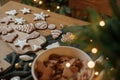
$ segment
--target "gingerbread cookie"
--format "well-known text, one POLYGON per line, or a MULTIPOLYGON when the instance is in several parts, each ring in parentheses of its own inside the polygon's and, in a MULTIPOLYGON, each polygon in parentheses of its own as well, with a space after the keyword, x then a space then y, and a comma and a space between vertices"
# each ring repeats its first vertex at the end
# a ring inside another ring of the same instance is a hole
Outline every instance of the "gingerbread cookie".
POLYGON ((57 30, 51 30, 51 32, 53 39, 57 39, 62 33, 62 31, 60 30, 55 29, 57 30))
POLYGON ((21 18, 15 18, 15 21, 13 21, 17 24, 24 24, 25 23, 25 19, 21 18))
POLYGON ((35 26, 36 29, 46 29, 47 27, 47 23, 44 21, 43 21, 36 23, 35 26))
POLYGON ((25 14, 30 13, 30 9, 28 8, 24 8, 20 10, 23 14, 25 14))
POLYGON ((46 20, 44 19, 50 15, 43 13, 45 12, 40 12, 42 13, 36 13, 32 14, 36 17, 32 20, 36 21, 34 20, 46 20))
POLYGON ((52 30, 56 28, 56 25, 54 24, 49 24, 48 27, 51 31, 52 30))
POLYGON ((19 40, 18 38, 17 42, 14 43, 15 46, 19 46, 22 51, 24 47, 29 45, 27 42, 27 40, 19 40))
POLYGON ((27 38, 27 40, 34 39, 40 36, 40 33, 36 31, 33 32, 27 36, 26 40, 27 38))
POLYGON ((62 35, 61 41, 64 42, 69 42, 73 40, 74 38, 73 34, 71 32, 67 32, 67 33, 62 35))
POLYGON ((8 33, 12 32, 14 30, 6 25, 3 26, 0 26, 0 34, 5 35, 8 33))
POLYGON ((17 13, 18 12, 14 9, 12 10, 6 11, 5 14, 15 16, 17 13))
POLYGON ((7 42, 12 43, 13 43, 13 42, 16 38, 18 35, 19 34, 7 34, 9 35, 2 36, 2 39, 7 42))
POLYGON ((5 23, 7 25, 12 22, 14 22, 15 17, 11 16, 9 16, 2 18, 0 21, 0 23, 5 23))
POLYGON ((29 33, 33 32, 35 29, 33 24, 31 22, 30 24, 20 25, 15 26, 15 29, 22 32, 29 33))

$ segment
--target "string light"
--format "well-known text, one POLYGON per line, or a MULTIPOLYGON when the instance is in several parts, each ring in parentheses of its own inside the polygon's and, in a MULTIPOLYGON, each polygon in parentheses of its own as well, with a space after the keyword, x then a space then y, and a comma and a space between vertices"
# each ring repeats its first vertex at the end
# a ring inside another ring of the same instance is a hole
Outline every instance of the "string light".
POLYGON ((91 51, 94 55, 95 54, 98 52, 98 49, 96 48, 92 48, 91 51))
POLYGON ((70 63, 67 62, 65 66, 68 67, 70 67, 70 63))
POLYGON ((103 20, 99 22, 99 24, 101 27, 105 26, 105 20, 104 22, 103 20))
POLYGON ((51 12, 50 9, 47 9, 47 12, 51 12))
POLYGON ((40 0, 39 3, 40 5, 43 4, 43 1, 40 0))
POLYGON ((58 9, 60 9, 60 6, 55 7, 58 9))
POLYGON ((90 42, 93 42, 92 38, 91 40, 90 38, 90 42))
POLYGON ((35 2, 38 0, 33 0, 35 2))
POLYGON ((89 68, 94 68, 95 66, 95 62, 91 61, 89 61, 87 65, 88 65, 89 68))
POLYGON ((97 76, 99 75, 99 72, 95 71, 97 72, 93 73, 97 76))
POLYGON ((108 56, 107 58, 106 56, 106 60, 109 60, 108 56))

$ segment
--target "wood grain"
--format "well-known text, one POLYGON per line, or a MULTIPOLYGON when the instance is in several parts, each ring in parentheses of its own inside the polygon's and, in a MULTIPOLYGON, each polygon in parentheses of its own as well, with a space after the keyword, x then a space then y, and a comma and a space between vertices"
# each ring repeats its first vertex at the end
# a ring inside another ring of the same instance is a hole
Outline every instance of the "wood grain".
MULTIPOLYGON (((34 16, 33 13, 38 13, 42 11, 44 11, 44 12, 49 14, 51 16, 46 19, 47 23, 52 23, 56 24, 58 29, 61 27, 59 26, 60 24, 67 25, 86 25, 90 23, 79 20, 64 16, 65 15, 60 15, 55 13, 49 12, 49 13, 44 10, 33 7, 23 4, 12 1, 9 1, 9 2, 5 4, 5 5, 0 8, 0 19, 5 17, 6 16, 8 15, 5 15, 5 12, 9 10, 16 9, 18 13, 16 16, 16 17, 20 17, 18 18, 23 17, 27 22, 28 23, 33 23, 33 24, 37 22, 33 21, 34 16), (31 10, 31 14, 28 14, 24 15, 18 10, 25 8, 23 7, 30 8, 31 10)), ((19 47, 15 47, 13 44, 4 42, 0 37, 0 45, 3 45, 1 46, 0 47, 0 60, 3 60, 5 56, 9 53, 13 51, 15 51, 19 53, 23 53, 29 50, 32 50, 30 49, 32 48, 28 47, 23 50, 20 50, 19 47)), ((50 34, 50 30, 39 30, 39 31, 42 36, 46 36, 50 34)), ((20 37, 18 38, 23 39, 25 38, 27 34, 20 32, 19 32, 15 30, 14 33, 17 33, 20 37)), ((36 39, 29 41, 31 45, 40 43, 39 37, 38 39, 36 39)), ((4 64, 2 66, 7 68, 9 66, 2 63, 0 63, 0 64, 4 64)), ((9 24, 10 28, 11 26, 13 27, 16 25, 12 23, 13 24, 9 24)), ((39 53, 41 52, 36 52, 39 53)), ((2 25, 1 23, 0 25, 2 25)))

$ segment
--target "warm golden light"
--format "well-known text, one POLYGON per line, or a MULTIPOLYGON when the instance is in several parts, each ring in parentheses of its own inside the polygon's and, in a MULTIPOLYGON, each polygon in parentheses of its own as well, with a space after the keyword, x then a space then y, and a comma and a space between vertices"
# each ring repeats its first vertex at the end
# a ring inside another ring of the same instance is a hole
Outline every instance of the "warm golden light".
POLYGON ((97 72, 93 73, 97 76, 99 75, 99 72, 95 71, 97 72))
POLYGON ((71 34, 70 37, 71 40, 74 40, 75 39, 75 35, 71 34))
POLYGON ((91 51, 94 55, 95 54, 98 52, 98 49, 96 48, 92 48, 91 51))
POLYGON ((70 63, 67 62, 65 66, 68 67, 70 67, 70 63))
POLYGON ((58 9, 60 9, 60 6, 55 7, 58 9))
POLYGON ((47 12, 50 12, 50 9, 47 9, 47 12))
POLYGON ((91 40, 90 38, 90 42, 93 42, 92 38, 91 40))
POLYGON ((38 0, 33 0, 35 2, 38 0))
POLYGON ((105 26, 105 21, 100 21, 99 24, 101 27, 105 26))
POLYGON ((89 68, 94 68, 95 67, 95 63, 93 61, 89 61, 87 65, 88 65, 89 68))
POLYGON ((43 1, 40 0, 39 3, 40 5, 43 4, 43 1))

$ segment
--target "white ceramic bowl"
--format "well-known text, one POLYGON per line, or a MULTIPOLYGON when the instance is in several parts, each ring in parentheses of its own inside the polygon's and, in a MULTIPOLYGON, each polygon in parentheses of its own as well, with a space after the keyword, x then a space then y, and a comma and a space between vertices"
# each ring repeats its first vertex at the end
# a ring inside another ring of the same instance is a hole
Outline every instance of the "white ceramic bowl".
MULTIPOLYGON (((64 55, 70 57, 76 57, 81 58, 79 59, 83 61, 83 66, 84 64, 83 69, 86 68, 88 69, 87 63, 92 60, 86 53, 79 49, 73 47, 65 46, 61 46, 59 47, 58 47, 47 50, 41 54, 36 57, 37 58, 33 61, 32 70, 32 75, 34 79, 34 80, 38 80, 35 74, 35 70, 36 60, 40 60, 42 62, 49 59, 48 58, 51 54, 55 53, 53 54, 64 55)), ((93 80, 92 79, 94 71, 93 69, 91 69, 87 70, 91 72, 89 72, 91 76, 89 80, 93 80)))

